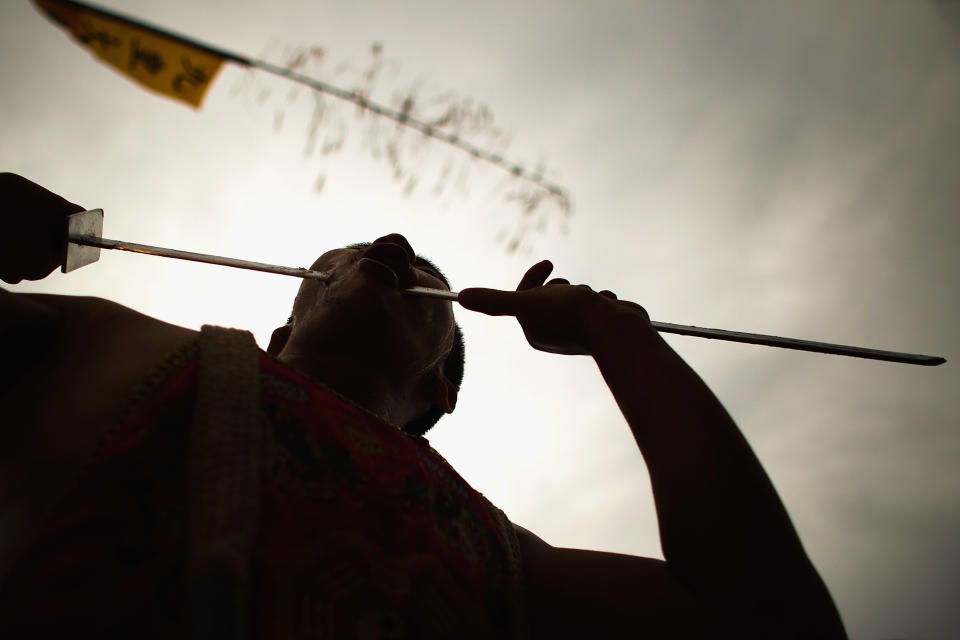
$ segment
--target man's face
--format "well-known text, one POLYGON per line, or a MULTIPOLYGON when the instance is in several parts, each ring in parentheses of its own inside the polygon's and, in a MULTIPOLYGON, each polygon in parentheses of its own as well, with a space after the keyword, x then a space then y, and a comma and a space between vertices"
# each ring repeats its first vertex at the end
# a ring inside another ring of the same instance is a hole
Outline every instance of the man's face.
POLYGON ((416 286, 450 290, 439 273, 428 263, 417 257, 407 240, 400 234, 391 234, 378 239, 368 247, 336 249, 323 254, 310 268, 331 274, 327 282, 305 281, 298 296, 294 311, 294 327, 287 346, 301 350, 323 350, 325 354, 336 353, 370 360, 372 364, 410 374, 422 373, 442 363, 453 345, 454 321, 451 302, 400 293, 401 289, 416 286))

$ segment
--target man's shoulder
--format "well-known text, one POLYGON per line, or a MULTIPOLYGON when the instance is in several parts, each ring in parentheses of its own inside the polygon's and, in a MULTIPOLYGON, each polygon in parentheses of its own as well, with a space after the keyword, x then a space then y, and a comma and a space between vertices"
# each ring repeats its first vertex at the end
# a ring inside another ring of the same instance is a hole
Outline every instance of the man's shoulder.
POLYGON ((77 373, 93 368, 105 374, 105 380, 124 380, 109 374, 142 369, 150 366, 173 348, 196 335, 196 331, 168 323, 113 301, 97 297, 38 294, 16 294, 24 297, 23 301, 37 308, 45 308, 52 319, 47 326, 47 335, 30 335, 35 347, 42 347, 49 352, 48 366, 70 366, 77 373))
POLYGON ((0 295, 0 314, 3 318, 2 340, 9 350, 1 365, 4 383, 0 398, 0 407, 6 416, 17 416, 24 429, 69 431, 114 418, 124 399, 152 366, 172 350, 195 336, 197 332, 161 321, 109 300, 91 297, 16 293, 4 291, 0 295))
MULTIPOLYGON (((90 318, 102 321, 115 319, 122 320, 134 320, 146 323, 169 324, 119 303, 108 299, 94 296, 55 294, 20 292, 1 289, 0 300, 18 300, 37 305, 42 305, 70 316, 70 319, 90 318)), ((5 306, 10 303, 0 302, 5 306)))

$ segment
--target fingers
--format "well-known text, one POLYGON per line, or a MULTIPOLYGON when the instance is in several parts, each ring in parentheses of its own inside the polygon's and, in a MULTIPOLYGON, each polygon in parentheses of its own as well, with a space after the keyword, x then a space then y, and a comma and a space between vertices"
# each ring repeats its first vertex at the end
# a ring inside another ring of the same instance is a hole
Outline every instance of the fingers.
POLYGON ((0 193, 4 198, 4 205, 8 206, 18 215, 23 215, 37 216, 45 213, 65 215, 82 211, 85 208, 75 204, 39 185, 21 176, 4 171, 0 176, 0 193))
MULTIPOLYGON (((550 260, 544 260, 528 268, 514 292, 484 288, 464 288, 459 294, 458 301, 464 308, 495 316, 510 315, 515 316, 530 311, 533 301, 525 291, 547 285, 571 285, 566 278, 555 278, 545 281, 554 268, 550 260)), ((617 295, 608 290, 602 290, 597 294, 610 300, 617 300, 617 295)), ((577 287, 593 292, 592 288, 587 285, 581 285, 577 287)))
POLYGON ((528 289, 542 285, 553 269, 552 263, 548 260, 544 260, 529 268, 521 280, 517 287, 517 291, 528 289))
POLYGON ((524 275, 514 292, 483 288, 469 288, 461 290, 458 297, 458 302, 465 308, 494 316, 509 315, 516 315, 520 312, 521 300, 517 293, 528 289, 532 289, 542 285, 553 269, 552 263, 548 260, 543 260, 530 267, 524 275))
POLYGON ((459 304, 465 308, 494 316, 515 315, 519 312, 520 303, 517 292, 504 291, 500 290, 483 288, 467 288, 460 291, 458 298, 459 304))
MULTIPOLYGON (((600 295, 613 300, 617 300, 618 299, 616 294, 609 290, 602 290, 596 293, 600 295)), ((566 278, 554 278, 546 283, 547 285, 562 284, 570 285, 570 283, 566 278)), ((577 286, 579 286, 593 292, 593 289, 588 285, 582 284, 577 286)))

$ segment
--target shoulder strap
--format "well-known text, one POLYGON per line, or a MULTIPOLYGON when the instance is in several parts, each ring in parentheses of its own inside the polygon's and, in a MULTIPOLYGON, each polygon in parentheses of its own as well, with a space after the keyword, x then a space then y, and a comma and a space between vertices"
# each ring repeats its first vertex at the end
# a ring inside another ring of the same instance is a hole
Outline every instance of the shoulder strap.
POLYGON ((259 374, 259 350, 250 332, 206 325, 201 330, 198 390, 191 434, 188 469, 190 554, 189 563, 193 634, 196 638, 242 638, 247 635, 249 614, 249 562, 257 532, 259 513, 261 458, 261 436, 259 374))

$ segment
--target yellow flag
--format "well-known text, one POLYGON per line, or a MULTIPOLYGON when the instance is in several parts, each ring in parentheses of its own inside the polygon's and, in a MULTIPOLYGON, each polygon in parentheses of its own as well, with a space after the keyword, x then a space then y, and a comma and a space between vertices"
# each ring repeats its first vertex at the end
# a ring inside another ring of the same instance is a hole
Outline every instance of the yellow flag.
POLYGON ((199 108, 206 91, 219 70, 225 56, 179 37, 70 0, 33 0, 52 19, 64 26, 79 43, 99 58, 125 75, 148 88, 199 108))

